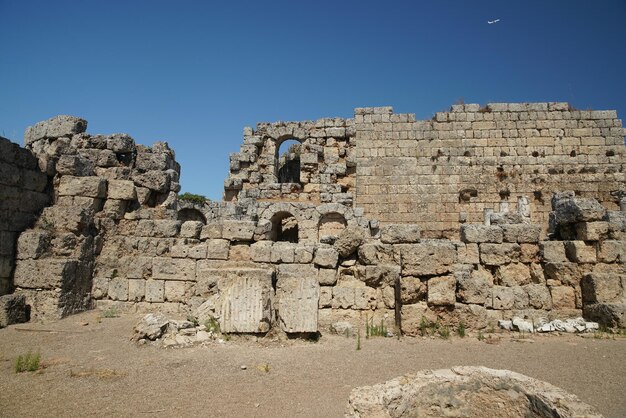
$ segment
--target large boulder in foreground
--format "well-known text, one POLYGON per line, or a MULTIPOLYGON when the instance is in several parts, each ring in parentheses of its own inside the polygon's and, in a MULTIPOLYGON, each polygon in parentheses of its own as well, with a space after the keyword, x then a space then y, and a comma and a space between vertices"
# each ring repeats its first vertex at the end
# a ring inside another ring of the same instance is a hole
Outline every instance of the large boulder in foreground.
POLYGON ((496 370, 483 367, 456 367, 451 369, 429 370, 403 376, 378 385, 361 387, 353 390, 350 395, 345 417, 398 417, 411 416, 428 417, 459 416, 476 417, 480 416, 503 417, 602 417, 593 407, 582 402, 578 397, 550 384, 507 370, 496 370))

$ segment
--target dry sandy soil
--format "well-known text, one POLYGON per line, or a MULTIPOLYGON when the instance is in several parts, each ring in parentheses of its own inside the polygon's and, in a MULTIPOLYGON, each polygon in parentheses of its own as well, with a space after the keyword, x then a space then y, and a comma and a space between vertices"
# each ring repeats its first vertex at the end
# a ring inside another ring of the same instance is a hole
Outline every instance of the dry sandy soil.
POLYGON ((499 335, 499 344, 488 344, 471 337, 446 340, 417 338, 375 338, 362 341, 362 350, 356 351, 356 340, 340 336, 323 336, 319 342, 234 339, 223 344, 212 342, 204 346, 165 349, 149 345, 140 346, 128 340, 138 316, 131 315, 100 320, 98 312, 89 312, 47 324, 23 324, 0 330, 0 416, 141 416, 164 417, 182 416, 285 417, 337 417, 342 415, 350 391, 353 387, 378 383, 400 375, 424 369, 447 368, 458 365, 481 365, 493 368, 505 368, 551 383, 579 396, 581 400, 594 406, 607 417, 626 417, 626 339, 597 339, 574 336, 534 336, 531 342, 520 342, 508 335, 499 335), (46 366, 41 372, 16 374, 13 369, 14 358, 28 351, 40 351, 46 366))

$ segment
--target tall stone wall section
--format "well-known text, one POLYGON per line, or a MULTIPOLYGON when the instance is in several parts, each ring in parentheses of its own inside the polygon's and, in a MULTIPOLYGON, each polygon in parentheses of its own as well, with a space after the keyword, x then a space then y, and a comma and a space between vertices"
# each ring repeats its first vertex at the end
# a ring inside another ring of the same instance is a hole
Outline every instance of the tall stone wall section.
POLYGON ((0 296, 12 292, 12 276, 15 265, 16 245, 19 233, 34 224, 39 213, 50 201, 50 197, 47 191, 48 179, 46 175, 39 170, 37 159, 27 150, 20 147, 7 139, 0 137, 0 296))
POLYGON ((364 209, 366 215, 383 223, 409 223, 421 226, 426 237, 458 237, 459 224, 482 222, 485 210, 497 212, 516 211, 519 199, 529 204, 530 219, 536 224, 547 225, 552 192, 573 189, 579 196, 596 198, 609 209, 617 210, 620 197, 625 193, 624 131, 615 111, 582 111, 570 109, 567 103, 493 103, 483 107, 476 104, 454 105, 450 112, 438 112, 432 120, 418 122, 412 114, 394 114, 390 107, 357 109, 354 122, 357 159, 357 187, 355 204, 364 209))

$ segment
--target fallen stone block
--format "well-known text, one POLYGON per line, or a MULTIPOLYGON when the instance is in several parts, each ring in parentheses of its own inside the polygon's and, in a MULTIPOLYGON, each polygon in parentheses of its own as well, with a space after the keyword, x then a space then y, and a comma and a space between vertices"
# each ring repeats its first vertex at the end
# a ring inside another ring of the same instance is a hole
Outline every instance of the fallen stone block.
POLYGON ((146 315, 135 325, 134 332, 132 339, 136 341, 143 339, 147 339, 153 341, 161 337, 168 328, 169 320, 166 316, 160 313, 151 313, 146 315))

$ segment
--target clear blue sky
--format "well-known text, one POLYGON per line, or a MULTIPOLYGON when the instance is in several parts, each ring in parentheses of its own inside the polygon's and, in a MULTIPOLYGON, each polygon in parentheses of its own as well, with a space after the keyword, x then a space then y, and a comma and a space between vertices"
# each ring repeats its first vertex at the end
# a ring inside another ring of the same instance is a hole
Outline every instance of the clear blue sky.
POLYGON ((354 107, 392 105, 396 112, 415 113, 418 118, 428 118, 462 98, 467 103, 534 101, 568 101, 578 108, 615 109, 623 119, 626 114, 626 1, 433 1, 231 1, 227 2, 155 0, 62 1, 0 0, 0 134, 22 144, 25 127, 58 114, 72 114, 89 120, 89 133, 127 132, 143 145, 164 139, 173 147, 182 166, 182 190, 220 199, 228 168, 228 153, 239 151, 243 127, 265 121, 314 119, 333 116, 352 117, 354 107), (502 19, 490 26, 487 20, 502 19))

